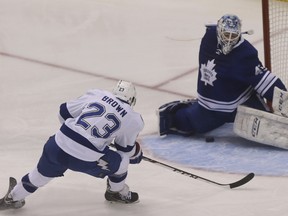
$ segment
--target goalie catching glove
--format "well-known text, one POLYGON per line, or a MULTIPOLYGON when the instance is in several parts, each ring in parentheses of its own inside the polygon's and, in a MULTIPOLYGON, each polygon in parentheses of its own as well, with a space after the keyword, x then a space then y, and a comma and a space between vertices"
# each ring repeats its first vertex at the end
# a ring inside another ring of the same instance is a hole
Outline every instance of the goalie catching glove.
POLYGON ((143 157, 143 153, 140 145, 136 140, 135 143, 135 148, 134 146, 135 151, 134 155, 130 157, 130 164, 139 164, 141 161, 143 157))

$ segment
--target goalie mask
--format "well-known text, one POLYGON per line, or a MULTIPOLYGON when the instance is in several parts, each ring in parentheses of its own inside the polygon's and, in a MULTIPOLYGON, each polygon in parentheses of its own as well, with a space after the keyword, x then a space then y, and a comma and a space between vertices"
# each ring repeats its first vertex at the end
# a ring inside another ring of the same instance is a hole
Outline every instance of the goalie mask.
POLYGON ((220 47, 224 55, 227 55, 239 41, 241 37, 241 20, 235 15, 229 14, 222 16, 219 21, 218 19, 217 26, 217 36, 218 44, 220 47))
POLYGON ((115 87, 112 92, 116 97, 125 102, 126 102, 133 107, 136 103, 136 90, 134 85, 130 82, 125 81, 121 80, 120 80, 115 87))

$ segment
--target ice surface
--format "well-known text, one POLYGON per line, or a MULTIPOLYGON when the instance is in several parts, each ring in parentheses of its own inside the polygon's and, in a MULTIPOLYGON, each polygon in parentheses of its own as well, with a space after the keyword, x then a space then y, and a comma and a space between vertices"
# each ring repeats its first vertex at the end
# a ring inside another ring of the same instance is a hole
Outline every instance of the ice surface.
POLYGON ((165 137, 159 138, 158 134, 146 136, 141 140, 144 148, 148 149, 151 155, 165 161, 171 161, 177 164, 192 168, 196 168, 205 170, 232 173, 241 173, 245 174, 253 172, 258 176, 260 175, 267 176, 288 176, 288 151, 286 150, 246 140, 233 133, 232 124, 227 124, 208 133, 191 137, 181 137, 174 135, 170 135, 165 137), (206 138, 210 137, 214 137, 214 142, 206 142, 206 138))
POLYGON ((128 181, 130 188, 138 192, 141 202, 135 205, 115 205, 104 201, 105 180, 95 178, 79 173, 67 172, 64 178, 57 178, 46 186, 27 198, 25 207, 17 211, 1 211, 0 215, 42 216, 59 215, 84 216, 101 215, 114 215, 123 216, 134 215, 157 216, 161 215, 230 216, 256 216, 287 215, 287 194, 288 190, 286 168, 287 164, 286 153, 273 149, 245 144, 239 146, 229 142, 236 139, 227 129, 221 138, 215 135, 215 143, 186 143, 187 139, 172 137, 163 140, 156 136, 157 130, 156 108, 167 101, 195 96, 199 39, 204 31, 204 24, 216 20, 225 13, 236 13, 243 19, 243 29, 254 29, 255 35, 245 36, 258 48, 261 59, 263 56, 263 43, 261 19, 261 0, 199 0, 159 0, 155 1, 147 0, 55 0, 0 0, 0 99, 1 103, 0 130, 1 139, 0 150, 0 194, 6 194, 9 175, 18 179, 35 167, 42 150, 43 144, 60 126, 57 118, 58 108, 61 103, 80 95, 90 88, 102 88, 110 90, 118 79, 127 79, 136 83, 138 94, 136 110, 142 113, 146 125, 140 136, 143 141, 145 155, 218 182, 229 183, 242 178, 244 173, 249 170, 259 173, 252 181, 238 189, 228 190, 190 178, 145 161, 139 165, 131 165, 128 181), (192 158, 196 160, 201 166, 190 164, 192 158), (193 150, 193 157, 186 155, 193 150))

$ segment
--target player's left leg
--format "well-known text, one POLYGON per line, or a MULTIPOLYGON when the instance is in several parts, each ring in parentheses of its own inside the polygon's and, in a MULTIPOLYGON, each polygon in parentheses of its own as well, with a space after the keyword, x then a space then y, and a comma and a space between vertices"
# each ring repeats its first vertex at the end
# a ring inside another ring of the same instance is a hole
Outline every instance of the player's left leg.
POLYGON ((227 122, 233 122, 236 112, 230 113, 211 111, 201 106, 195 99, 191 101, 176 101, 165 104, 159 108, 159 127, 160 135, 171 134, 176 134, 180 135, 189 136, 198 133, 204 133, 212 130, 219 127, 227 122))
POLYGON ((121 160, 120 165, 117 171, 112 174, 108 175, 107 184, 107 188, 105 194, 105 199, 112 202, 129 203, 136 203, 139 201, 139 197, 137 192, 134 192, 130 191, 129 186, 125 183, 126 181, 129 163, 130 159, 129 158, 126 154, 119 151, 116 152, 121 156, 121 160))
POLYGON ((232 113, 228 113, 212 111, 204 108, 200 105, 198 103, 194 103, 193 106, 186 107, 178 110, 175 114, 174 121, 175 128, 177 128, 177 130, 188 132, 193 132, 194 134, 205 133, 217 128, 221 126, 227 122, 232 122, 234 118, 235 114, 234 112, 232 113))
POLYGON ((128 186, 125 182, 127 177, 129 162, 129 156, 119 151, 115 151, 110 149, 104 153, 106 154, 97 161, 92 162, 84 161, 80 160, 73 157, 69 157, 68 164, 68 168, 72 170, 88 174, 98 178, 103 178, 108 176, 107 181, 107 186, 105 194, 105 199, 112 202, 127 203, 133 203, 138 201, 139 197, 137 193, 130 191, 128 186))

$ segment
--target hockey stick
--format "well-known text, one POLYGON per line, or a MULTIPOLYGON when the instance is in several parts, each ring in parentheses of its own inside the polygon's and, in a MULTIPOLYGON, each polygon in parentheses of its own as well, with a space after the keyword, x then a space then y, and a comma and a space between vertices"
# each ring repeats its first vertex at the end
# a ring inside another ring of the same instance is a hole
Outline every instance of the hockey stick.
POLYGON ((174 167, 161 162, 147 157, 145 156, 143 156, 143 160, 160 165, 169 169, 173 171, 181 174, 192 178, 201 180, 205 182, 220 186, 225 187, 232 189, 238 187, 239 187, 247 183, 254 178, 255 174, 254 173, 250 173, 241 179, 237 181, 232 183, 226 184, 219 183, 205 178, 191 173, 185 171, 174 167))
MULTIPOLYGON (((201 180, 205 182, 220 186, 225 187, 232 189, 238 187, 239 187, 247 183, 254 178, 255 174, 254 173, 250 173, 241 179, 235 182, 227 184, 224 184, 213 181, 197 175, 193 174, 177 168, 161 162, 145 156, 143 154, 143 160, 146 161, 156 164, 160 165, 173 171, 192 178, 195 179, 201 180)), ((110 146, 115 149, 115 145, 112 143, 111 142, 110 146)))

